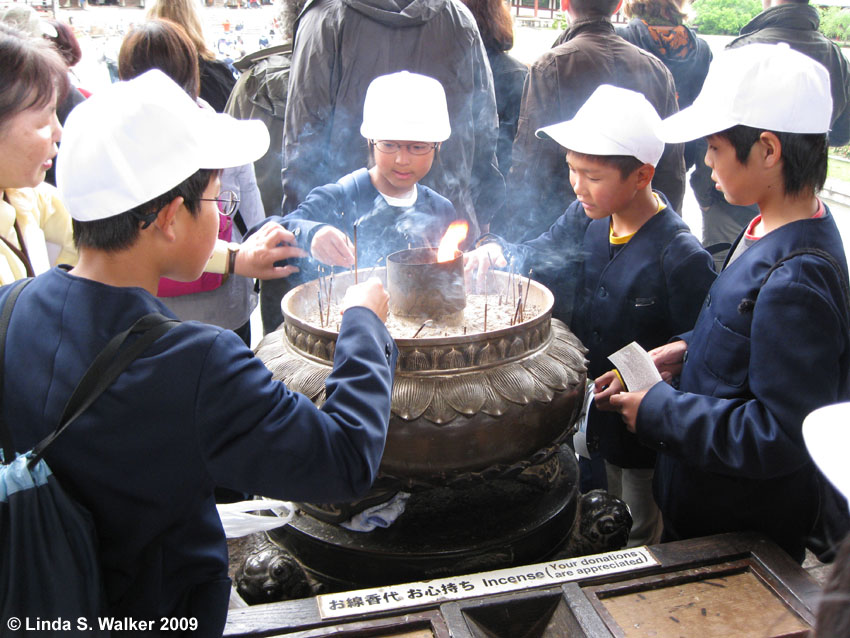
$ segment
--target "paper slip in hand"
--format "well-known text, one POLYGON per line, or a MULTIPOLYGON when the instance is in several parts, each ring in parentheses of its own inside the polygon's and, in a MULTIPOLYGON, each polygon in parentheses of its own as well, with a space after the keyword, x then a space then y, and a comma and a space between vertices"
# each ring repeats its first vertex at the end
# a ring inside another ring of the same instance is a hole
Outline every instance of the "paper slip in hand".
POLYGON ((609 356, 609 360, 614 364, 627 391, 640 391, 648 388, 662 380, 660 374, 650 356, 637 342, 632 342, 609 356))

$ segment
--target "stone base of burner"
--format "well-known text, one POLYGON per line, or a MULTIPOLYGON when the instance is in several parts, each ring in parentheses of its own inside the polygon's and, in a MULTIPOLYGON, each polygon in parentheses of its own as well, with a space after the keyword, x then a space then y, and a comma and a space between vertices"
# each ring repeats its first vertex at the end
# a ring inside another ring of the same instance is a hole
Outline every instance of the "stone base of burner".
POLYGON ((437 488, 412 494, 403 515, 391 527, 367 533, 353 532, 301 512, 288 526, 269 532, 270 543, 264 543, 244 561, 253 569, 241 569, 236 581, 239 591, 258 590, 257 582, 251 583, 251 572, 263 579, 267 590, 275 589, 267 582, 274 568, 263 569, 263 563, 277 564, 286 582, 275 591, 300 590, 302 579, 310 584, 310 594, 358 589, 498 569, 548 560, 555 556, 562 557, 610 551, 624 547, 632 521, 623 502, 604 493, 577 494, 578 470, 572 451, 565 447, 558 455, 561 468, 556 480, 546 490, 532 483, 515 480, 497 480, 466 489, 437 488), (296 566, 303 568, 303 574, 297 574, 296 566))

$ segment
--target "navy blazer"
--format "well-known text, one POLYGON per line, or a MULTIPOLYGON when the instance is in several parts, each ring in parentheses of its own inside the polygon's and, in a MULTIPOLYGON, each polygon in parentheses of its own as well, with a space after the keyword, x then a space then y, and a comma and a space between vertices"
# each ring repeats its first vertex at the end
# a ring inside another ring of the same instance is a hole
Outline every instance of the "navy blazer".
MULTIPOLYGON (((198 636, 220 636, 223 631, 230 589, 227 546, 213 496, 214 486, 293 501, 338 502, 355 499, 368 490, 379 466, 387 430, 397 348, 379 318, 369 309, 354 307, 344 313, 331 373, 326 382, 327 399, 321 408, 279 383, 233 332, 192 321, 182 322, 150 346, 47 450, 45 459, 59 481, 93 514, 110 615, 117 618, 197 617, 201 625, 198 636)), ((54 429, 71 392, 89 364, 110 338, 150 311, 173 316, 160 301, 142 289, 112 287, 54 269, 36 278, 19 296, 8 329, 2 407, 18 452, 25 452, 54 429)), ((0 290, 0 304, 9 290, 0 290)))
MULTIPOLYGON (((705 296, 715 277, 712 258, 690 232, 686 223, 676 214, 663 194, 656 192, 666 207, 646 222, 611 259, 609 245, 609 218, 590 221, 579 201, 573 202, 548 230, 535 239, 520 244, 506 245, 509 255, 521 259, 521 272, 533 269, 535 278, 550 286, 555 296, 554 315, 567 323, 588 349, 588 376, 593 378, 612 368, 608 355, 635 340, 648 350, 661 345, 680 332, 693 326, 705 296)), ((618 414, 600 412, 592 407, 590 437, 598 440, 606 459, 621 467, 653 467, 655 452, 643 446, 627 430, 618 414)))
MULTIPOLYGON (((588 350, 588 376, 594 378, 613 368, 608 356, 634 340, 647 350, 663 345, 672 337, 693 327, 705 297, 716 276, 712 260, 685 222, 668 206, 643 224, 631 239, 610 257, 609 218, 591 221, 584 235, 582 268, 572 329, 588 350)), ((600 449, 606 460, 619 467, 632 468, 649 468, 655 465, 655 451, 640 444, 636 436, 626 429, 619 414, 599 411, 593 406, 590 416, 588 438, 598 440, 600 449)))
POLYGON ((639 440, 659 451, 654 488, 657 503, 663 512, 666 539, 688 538, 724 532, 755 530, 767 534, 799 562, 804 558, 805 538, 813 524, 819 507, 814 468, 802 437, 802 419, 814 409, 848 398, 847 380, 850 355, 846 302, 840 278, 848 279, 843 243, 829 211, 824 217, 788 223, 762 237, 723 270, 711 288, 693 331, 682 336, 689 345, 678 391, 666 383, 658 383, 645 395, 636 418, 639 440), (840 274, 824 258, 808 255, 794 257, 777 268, 762 287, 766 272, 785 255, 803 248, 817 248, 827 251, 842 265, 840 274), (745 299, 756 299, 755 305, 740 302, 745 299))

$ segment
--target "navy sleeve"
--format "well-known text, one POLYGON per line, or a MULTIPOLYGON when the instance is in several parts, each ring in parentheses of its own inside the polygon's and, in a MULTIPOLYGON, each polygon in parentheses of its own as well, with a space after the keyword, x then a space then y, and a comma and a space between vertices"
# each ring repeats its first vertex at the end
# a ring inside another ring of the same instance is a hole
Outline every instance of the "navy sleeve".
POLYGON ((662 260, 668 293, 668 316, 671 322, 672 334, 683 332, 693 328, 707 293, 716 278, 713 260, 711 256, 691 233, 678 233, 667 247, 662 260))
POLYGON ((677 391, 665 383, 657 383, 644 397, 638 413, 637 432, 641 442, 704 470, 726 475, 758 479, 769 479, 791 473, 810 462, 802 437, 801 429, 804 417, 816 408, 836 402, 847 393, 841 385, 847 373, 840 354, 848 348, 846 324, 834 291, 839 290, 834 271, 824 264, 815 264, 809 256, 792 260, 773 273, 761 290, 753 311, 751 339, 725 329, 728 338, 711 344, 711 358, 717 367, 725 357, 744 360, 741 397, 725 398, 677 391))
POLYGON ((344 314, 335 352, 333 370, 325 382, 326 400, 320 410, 305 396, 291 391, 284 384, 272 380, 271 373, 233 333, 224 330, 212 344, 203 367, 197 393, 196 426, 200 446, 210 473, 216 484, 242 491, 290 500, 321 502, 341 502, 359 497, 370 487, 379 467, 388 426, 393 378, 397 354, 395 344, 379 318, 367 308, 353 307, 344 314))

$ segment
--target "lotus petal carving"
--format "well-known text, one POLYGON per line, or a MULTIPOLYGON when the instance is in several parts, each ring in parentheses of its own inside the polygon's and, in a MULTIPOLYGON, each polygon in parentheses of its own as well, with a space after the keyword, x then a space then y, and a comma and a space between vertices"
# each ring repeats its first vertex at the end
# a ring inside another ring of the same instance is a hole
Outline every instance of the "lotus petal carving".
POLYGON ((420 379, 403 375, 396 375, 392 392, 391 410, 394 415, 408 421, 416 419, 423 415, 433 399, 435 383, 432 379, 420 379))
POLYGON ((485 402, 485 393, 486 379, 484 374, 463 374, 442 379, 440 383, 440 394, 444 394, 448 404, 458 413, 470 416, 475 414, 481 410, 485 402))

